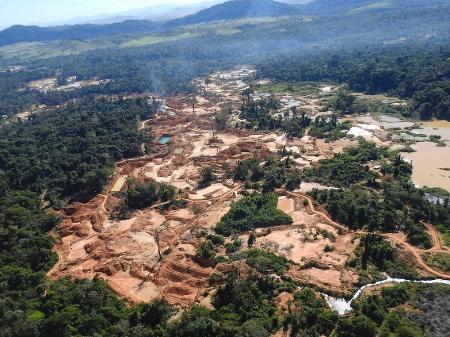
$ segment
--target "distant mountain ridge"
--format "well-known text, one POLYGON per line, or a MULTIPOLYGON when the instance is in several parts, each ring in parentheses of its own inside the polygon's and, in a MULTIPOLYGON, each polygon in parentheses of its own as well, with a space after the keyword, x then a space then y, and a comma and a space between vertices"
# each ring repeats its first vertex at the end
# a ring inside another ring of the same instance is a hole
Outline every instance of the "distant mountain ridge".
POLYGON ((167 23, 166 27, 171 27, 180 26, 217 21, 259 17, 293 15, 300 11, 295 6, 271 0, 232 0, 208 8, 183 18, 173 20, 167 23))
POLYGON ((176 27, 218 21, 243 19, 247 18, 303 15, 328 16, 349 14, 355 12, 368 11, 393 10, 400 11, 404 9, 425 6, 449 5, 449 0, 316 0, 304 3, 308 0, 284 0, 291 4, 270 0, 232 0, 209 7, 193 14, 180 18, 167 21, 163 23, 146 20, 128 20, 116 23, 104 24, 86 24, 55 26, 51 27, 25 26, 15 25, 0 32, 0 46, 23 42, 62 40, 77 40, 103 38, 118 35, 146 34, 176 27))
POLYGON ((72 39, 70 40, 100 38, 113 35, 124 34, 142 33, 154 31, 161 26, 157 23, 146 20, 129 20, 118 23, 100 25, 92 24, 69 25, 49 27, 29 26, 15 25, 0 32, 0 46, 22 42, 45 41, 72 39))

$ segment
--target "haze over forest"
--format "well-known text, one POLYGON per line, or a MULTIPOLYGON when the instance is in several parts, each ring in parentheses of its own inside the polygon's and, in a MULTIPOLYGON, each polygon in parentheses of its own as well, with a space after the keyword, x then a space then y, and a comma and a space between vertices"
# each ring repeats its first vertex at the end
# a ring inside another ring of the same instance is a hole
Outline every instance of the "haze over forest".
POLYGON ((306 337, 445 337, 450 333, 450 2, 446 0, 311 0, 151 1, 17 0, 0 3, 0 92, 0 337, 306 337))

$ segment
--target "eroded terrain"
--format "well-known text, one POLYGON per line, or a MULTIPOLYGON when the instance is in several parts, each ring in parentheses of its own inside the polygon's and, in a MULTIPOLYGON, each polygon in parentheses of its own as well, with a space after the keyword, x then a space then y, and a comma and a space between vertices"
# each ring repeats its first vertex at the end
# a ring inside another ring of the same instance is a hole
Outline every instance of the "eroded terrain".
MULTIPOLYGON (((63 211, 64 221, 55 235, 58 239, 57 250, 60 262, 48 273, 52 278, 69 277, 88 278, 99 277, 107 280, 113 290, 131 304, 163 297, 171 304, 186 305, 195 302, 209 305, 209 290, 213 289, 210 279, 212 274, 224 275, 237 269, 244 273, 247 268, 242 262, 206 264, 195 256, 206 230, 210 231, 228 211, 231 203, 240 197, 241 184, 227 177, 228 170, 242 160, 254 157, 263 159, 284 149, 294 154, 294 165, 299 168, 308 167, 325 158, 330 158, 347 146, 355 144, 357 140, 345 138, 330 142, 313 138, 307 135, 299 139, 289 139, 281 132, 254 131, 230 127, 222 131, 215 131, 214 118, 224 104, 229 104, 234 112, 238 111, 247 82, 255 74, 251 68, 241 68, 230 71, 214 73, 207 79, 196 80, 198 94, 195 98, 182 96, 166 97, 163 108, 153 119, 142 123, 141 130, 151 128, 154 152, 145 156, 117 163, 114 178, 104 192, 86 204, 74 203, 63 211), (151 179, 173 185, 179 190, 179 203, 166 209, 164 204, 133 212, 129 220, 117 220, 115 215, 121 196, 131 178, 142 182, 151 179), (207 166, 212 167, 218 179, 208 188, 197 188, 201 170, 207 166)), ((257 235, 255 246, 283 255, 294 262, 286 275, 299 284, 312 285, 329 292, 347 295, 353 291, 358 276, 345 266, 359 242, 359 235, 332 221, 324 210, 317 209, 306 193, 314 188, 329 188, 318 184, 303 183, 297 191, 276 190, 279 195, 278 207, 292 217, 294 224, 255 231, 257 235), (332 244, 334 248, 326 253, 325 247, 332 244)), ((280 113, 297 106, 307 109, 312 116, 317 115, 321 98, 328 95, 336 87, 324 86, 318 95, 300 95, 276 94, 283 104, 280 113)), ((365 115, 353 119, 353 127, 349 132, 384 145, 390 145, 384 128, 365 115)), ((240 121, 235 113, 230 122, 235 125, 240 121)), ((391 236, 393 242, 403 244, 402 238, 391 236)), ((240 235, 244 243, 248 238, 248 233, 240 235)))

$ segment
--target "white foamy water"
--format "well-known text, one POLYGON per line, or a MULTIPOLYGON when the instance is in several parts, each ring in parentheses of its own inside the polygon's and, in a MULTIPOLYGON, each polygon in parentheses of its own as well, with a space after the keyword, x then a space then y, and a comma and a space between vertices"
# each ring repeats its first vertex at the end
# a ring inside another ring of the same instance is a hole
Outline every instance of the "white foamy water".
POLYGON ((392 283, 396 283, 398 284, 408 282, 414 283, 431 284, 443 284, 450 285, 450 280, 437 279, 429 280, 410 280, 404 279, 392 278, 388 276, 387 279, 372 284, 368 284, 361 287, 354 295, 350 300, 340 299, 324 294, 325 299, 329 306, 333 309, 338 312, 339 315, 343 315, 352 311, 353 310, 351 306, 352 302, 359 298, 364 289, 381 285, 392 283))

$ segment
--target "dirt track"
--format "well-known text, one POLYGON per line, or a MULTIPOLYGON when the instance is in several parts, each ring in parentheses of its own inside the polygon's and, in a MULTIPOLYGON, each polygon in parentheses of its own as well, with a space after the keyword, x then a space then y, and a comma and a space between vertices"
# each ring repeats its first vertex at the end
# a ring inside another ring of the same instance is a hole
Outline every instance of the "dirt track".
MULTIPOLYGON (((416 261, 423 269, 432 274, 438 277, 446 279, 450 279, 450 274, 441 272, 436 270, 431 267, 423 260, 422 255, 423 253, 432 251, 434 252, 441 251, 445 248, 439 233, 431 224, 427 223, 423 223, 427 228, 432 238, 433 246, 430 250, 423 250, 417 247, 413 246, 406 241, 406 238, 400 239, 397 234, 384 233, 380 234, 382 235, 394 243, 401 246, 405 249, 415 257, 416 261)), ((306 195, 299 194, 304 198, 308 200, 309 205, 310 209, 313 213, 318 215, 326 219, 328 223, 338 228, 348 231, 348 228, 341 225, 332 220, 328 215, 323 212, 319 211, 315 209, 314 204, 312 198, 306 195)), ((363 234, 367 234, 367 232, 359 231, 354 233, 363 234)), ((293 196, 298 195, 294 193, 288 192, 287 193, 293 196)))
POLYGON ((343 233, 350 232, 348 228, 332 220, 330 216, 324 212, 320 211, 315 208, 314 203, 312 197, 302 193, 296 193, 283 190, 282 191, 278 191, 280 192, 293 197, 296 198, 296 197, 300 197, 307 200, 311 212, 319 216, 324 219, 330 225, 334 227, 343 231, 345 232, 343 233))
POLYGON ((446 250, 446 248, 443 242, 439 232, 436 229, 432 224, 424 222, 421 223, 424 225, 425 225, 432 239, 433 247, 430 249, 435 250, 446 250))
MULTIPOLYGON (((202 265, 195 256, 196 250, 203 240, 201 232, 210 230, 227 211, 230 203, 237 198, 242 185, 225 177, 227 170, 241 160, 256 156, 263 158, 286 146, 296 150, 299 167, 311 165, 321 158, 335 155, 330 144, 325 145, 306 138, 301 140, 287 140, 282 133, 230 129, 217 134, 213 131, 213 118, 217 111, 216 100, 231 102, 236 110, 240 104, 240 89, 226 88, 220 80, 221 85, 210 85, 209 91, 215 93, 214 97, 200 97, 195 117, 186 97, 167 98, 167 105, 176 115, 163 114, 141 124, 139 130, 151 125, 156 140, 163 134, 171 135, 170 144, 152 143, 157 153, 117 162, 115 177, 126 176, 139 180, 151 179, 173 185, 180 189, 179 201, 184 200, 188 206, 179 208, 159 209, 168 203, 162 203, 134 213, 131 219, 123 221, 112 221, 111 216, 119 203, 118 195, 110 191, 110 186, 101 194, 86 204, 75 204, 67 209, 59 233, 61 241, 56 247, 59 259, 48 275, 53 278, 68 277, 91 278, 97 275, 108 281, 114 292, 132 304, 163 296, 172 304, 187 305, 193 302, 202 303, 205 299, 202 294, 210 290, 209 277, 214 273, 226 274, 235 266, 219 264, 215 266, 202 265), (210 190, 199 190, 197 186, 201 169, 206 166, 211 166, 220 178, 210 190), (160 235, 160 250, 166 252, 162 260, 158 258, 156 235, 160 235)), ((311 197, 303 193, 295 193, 282 190, 278 193, 295 199, 295 224, 272 229, 264 239, 266 244, 275 241, 274 251, 281 253, 283 240, 295 247, 294 254, 301 264, 313 261, 314 267, 293 271, 298 280, 337 291, 355 282, 354 276, 343 268, 355 245, 353 233, 346 227, 332 220, 324 210, 316 208, 311 197), (323 248, 332 241, 320 236, 320 229, 332 232, 337 236, 336 251, 325 253, 323 248), (305 198, 309 203, 303 206, 305 198), (301 236, 304 241, 296 240, 301 236)), ((418 252, 414 251, 418 264, 428 271, 433 268, 423 266, 424 262, 418 252)), ((351 140, 336 142, 336 148, 343 148, 351 140)), ((434 242, 438 242, 439 238, 430 228, 434 242)))
POLYGON ((395 234, 381 234, 385 237, 395 244, 396 244, 402 247, 410 253, 415 257, 416 261, 420 266, 422 268, 431 274, 444 279, 450 279, 450 274, 441 272, 436 270, 431 267, 423 260, 422 255, 425 251, 419 248, 413 246, 406 242, 406 239, 401 239, 395 234))

